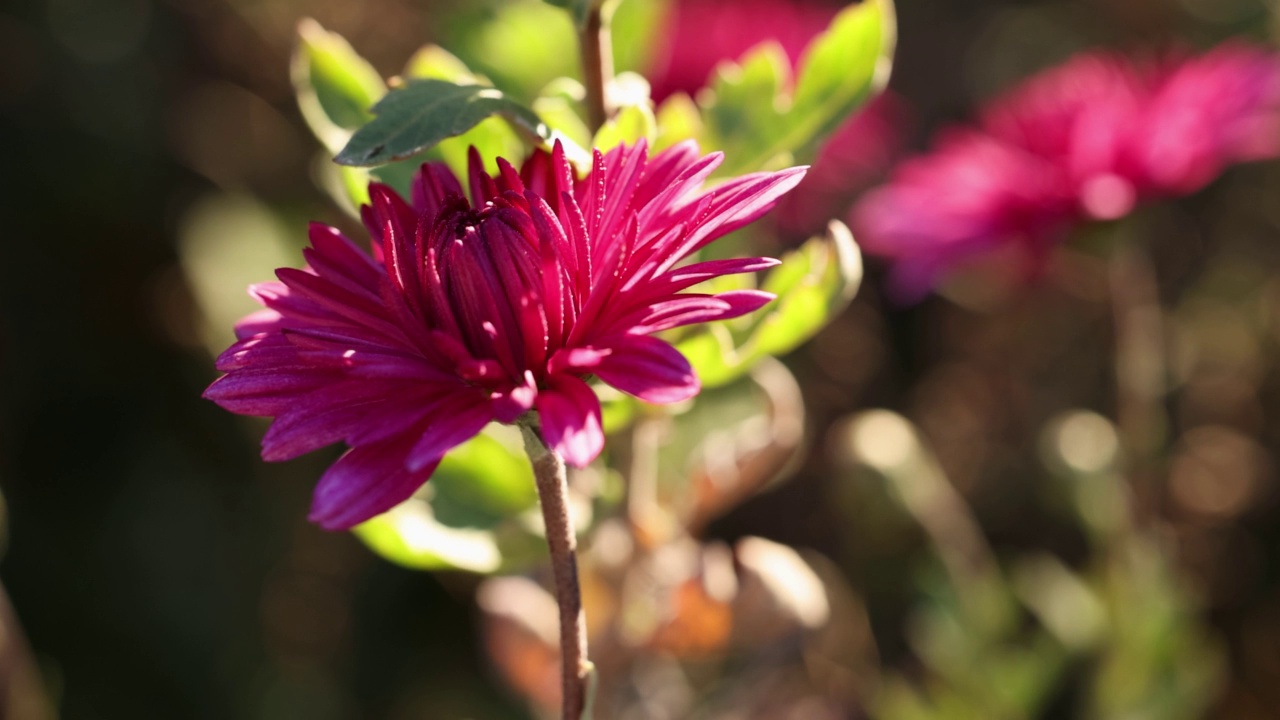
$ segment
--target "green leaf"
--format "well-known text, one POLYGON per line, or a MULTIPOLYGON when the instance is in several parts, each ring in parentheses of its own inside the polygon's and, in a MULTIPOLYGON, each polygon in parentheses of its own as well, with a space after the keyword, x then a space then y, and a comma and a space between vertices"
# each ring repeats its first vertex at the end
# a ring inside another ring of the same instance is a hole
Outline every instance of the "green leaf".
POLYGON ((592 134, 577 109, 585 96, 585 88, 576 80, 566 77, 554 80, 545 87, 533 104, 533 109, 548 126, 554 134, 559 134, 573 141, 578 147, 590 147, 592 134))
POLYGON ((618 145, 625 144, 632 145, 642 138, 646 139, 651 147, 656 138, 656 122, 653 111, 644 103, 622 107, 616 115, 605 123, 596 134, 591 145, 602 152, 607 152, 618 145))
POLYGON ((714 388, 726 385, 744 375, 750 368, 738 353, 732 335, 723 323, 714 323, 706 326, 705 330, 678 343, 676 347, 689 361, 695 370, 704 389, 714 388))
POLYGON ((437 45, 428 44, 417 51, 407 63, 403 74, 405 78, 428 79, 432 78, 458 83, 466 81, 475 82, 477 79, 464 62, 451 53, 437 45))
POLYGON ((707 109, 707 122, 726 141, 743 145, 743 150, 764 146, 772 141, 785 117, 781 111, 786 99, 778 96, 790 83, 789 61, 784 50, 777 42, 769 41, 757 46, 746 54, 740 64, 728 63, 721 65, 712 86, 715 100, 707 109))
POLYGON ((656 110, 657 138, 653 149, 655 153, 685 140, 699 137, 704 131, 702 118, 697 106, 686 93, 676 93, 665 100, 656 110))
POLYGON ((820 134, 833 130, 850 113, 887 82, 896 41, 895 17, 891 0, 872 0, 845 11, 836 17, 831 26, 808 46, 800 60, 791 113, 802 118, 813 116, 825 120, 816 132, 820 134))
POLYGON ((652 67, 655 54, 665 50, 655 40, 669 22, 671 0, 625 0, 619 3, 610 20, 610 31, 613 43, 615 68, 619 71, 643 72, 652 67))
POLYGON ((495 573, 502 565, 502 556, 495 534, 485 530, 450 528, 436 521, 432 507, 425 501, 415 498, 354 528, 353 532, 375 552, 391 562, 413 569, 426 570, 456 569, 479 573, 495 573))
POLYGON ((482 72, 519 99, 536 97, 538 91, 558 77, 575 76, 578 72, 577 33, 570 16, 538 0, 514 0, 483 9, 478 3, 454 16, 447 31, 440 34, 450 38, 451 45, 468 65, 482 72))
POLYGON ((533 507, 537 502, 536 488, 530 465, 521 453, 489 434, 482 434, 459 446, 445 456, 430 481, 434 489, 433 502, 442 521, 447 521, 440 507, 442 501, 454 506, 469 510, 475 519, 474 524, 490 527, 515 514, 533 507))
POLYGON ((717 173, 722 176, 736 175, 792 162, 794 156, 811 157, 821 140, 887 82, 895 40, 894 14, 891 0, 867 0, 842 11, 827 30, 816 38, 806 49, 800 61, 793 90, 788 90, 790 79, 785 58, 777 44, 767 43, 756 47, 738 63, 724 63, 718 68, 710 99, 704 103, 707 126, 702 138, 704 146, 725 150, 726 160, 717 173))
POLYGON ((570 12, 577 26, 583 26, 592 7, 593 0, 545 0, 548 4, 565 9, 570 12))
POLYGON ((415 79, 392 91, 372 108, 376 118, 358 130, 334 160, 341 165, 374 166, 409 157, 446 139, 463 134, 491 116, 500 116, 521 132, 545 142, 550 136, 549 130, 532 111, 513 101, 495 88, 471 84, 457 84, 435 79, 415 79))
POLYGON ((862 275, 862 266, 859 252, 847 227, 837 221, 832 221, 824 238, 810 240, 798 251, 789 255, 771 274, 763 289, 778 292, 779 299, 762 320, 748 343, 751 357, 786 354, 816 335, 828 322, 842 311, 856 294, 862 275))
POLYGON ((298 26, 298 43, 291 62, 291 77, 302 114, 316 136, 333 153, 348 141, 350 131, 373 119, 369 109, 386 93, 386 86, 377 71, 353 49, 347 41, 339 35, 327 31, 313 20, 305 19, 298 26))
POLYGON ((863 273, 860 254, 849 230, 839 221, 831 221, 826 235, 809 240, 799 249, 784 256, 780 265, 771 270, 760 287, 779 296, 774 303, 752 317, 750 323, 741 328, 731 323, 709 323, 703 331, 682 340, 676 345, 695 369, 705 388, 719 387, 740 378, 764 357, 787 354, 810 339, 844 309, 856 294, 863 273))

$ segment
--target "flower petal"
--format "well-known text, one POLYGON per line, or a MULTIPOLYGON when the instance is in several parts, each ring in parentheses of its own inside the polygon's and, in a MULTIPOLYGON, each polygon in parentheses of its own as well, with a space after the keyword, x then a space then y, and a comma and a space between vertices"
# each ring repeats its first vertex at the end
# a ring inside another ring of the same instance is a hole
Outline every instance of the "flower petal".
POLYGON ((595 394, 587 384, 575 377, 567 375, 553 375, 548 381, 549 388, 540 393, 536 402, 543 438, 566 462, 575 467, 585 467, 598 456, 603 447, 604 441, 600 404, 595 394))
POLYGON ((349 450, 323 475, 315 490, 309 519, 327 530, 341 530, 349 528, 386 511, 406 500, 431 476, 436 466, 435 462, 413 471, 406 467, 406 455, 417 439, 413 433, 407 433, 380 443, 365 445, 349 450))
POLYGON ((665 404, 682 401, 696 394, 700 388, 700 382, 685 357, 668 343, 651 337, 639 335, 622 335, 593 344, 596 348, 612 350, 599 360, 594 369, 595 374, 611 386, 655 404, 665 404))
POLYGON ((430 412, 430 418, 424 427, 418 440, 409 453, 406 464, 409 469, 415 471, 434 465, 452 448, 478 434, 494 417, 494 410, 489 400, 479 393, 460 393, 441 400, 430 412))

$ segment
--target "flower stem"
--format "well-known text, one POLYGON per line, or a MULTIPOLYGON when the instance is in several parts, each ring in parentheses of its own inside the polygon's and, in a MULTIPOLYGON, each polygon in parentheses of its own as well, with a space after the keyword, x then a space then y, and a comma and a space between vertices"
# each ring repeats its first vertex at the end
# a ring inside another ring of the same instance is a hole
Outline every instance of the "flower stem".
POLYGON ((542 439, 538 430, 522 424, 525 448, 533 468, 549 546, 559 615, 562 674, 563 720, 581 720, 586 698, 586 678, 590 668, 587 658, 587 639, 585 617, 582 607, 576 558, 576 537, 569 512, 567 475, 564 462, 542 439))
POLYGON ((594 135, 610 116, 607 94, 607 86, 613 75, 612 43, 606 9, 598 0, 593 2, 581 31, 580 44, 589 128, 594 135))
POLYGON ((1168 385, 1160 301, 1156 278, 1149 259, 1140 247, 1130 243, 1117 249, 1110 268, 1111 301, 1116 337, 1116 358, 1117 418, 1120 435, 1127 451, 1128 470, 1141 514, 1151 500, 1153 480, 1151 476, 1157 463, 1160 450, 1166 439, 1168 420, 1161 400, 1168 385))

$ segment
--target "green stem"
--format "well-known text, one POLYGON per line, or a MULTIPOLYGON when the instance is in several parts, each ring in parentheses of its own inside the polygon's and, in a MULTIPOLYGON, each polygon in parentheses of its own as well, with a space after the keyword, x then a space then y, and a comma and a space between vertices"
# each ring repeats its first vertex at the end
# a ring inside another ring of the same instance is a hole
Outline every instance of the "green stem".
POLYGON ((586 700, 586 680, 590 667, 587 657, 587 639, 585 617, 582 606, 576 557, 576 537, 569 512, 567 474, 563 460, 547 446, 537 429, 521 424, 525 447, 533 469, 545 525, 559 614, 562 678, 563 720, 578 720, 582 718, 586 700))

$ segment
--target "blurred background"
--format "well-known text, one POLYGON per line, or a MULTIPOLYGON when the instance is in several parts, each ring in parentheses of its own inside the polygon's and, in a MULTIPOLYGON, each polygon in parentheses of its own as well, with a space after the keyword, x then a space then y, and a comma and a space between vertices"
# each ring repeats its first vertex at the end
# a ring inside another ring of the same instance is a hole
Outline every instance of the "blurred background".
MULTIPOLYGON (((344 36, 387 77, 426 41, 437 42, 520 94, 575 68, 574 49, 530 40, 547 13, 538 2, 395 0, 9 0, 0 10, 0 228, 0 485, 5 499, 2 579, 51 699, 64 718, 534 718, 511 671, 486 658, 477 576, 404 570, 377 557, 351 535, 326 533, 304 521, 312 486, 338 449, 283 464, 262 463, 256 444, 266 424, 230 415, 199 396, 214 376, 211 350, 229 343, 231 322, 254 307, 242 290, 277 266, 298 265, 308 219, 356 228, 316 184, 319 148, 299 113, 288 71, 298 20, 308 16, 344 36), (529 77, 498 76, 495 52, 527 52, 529 77)), ((784 359, 799 381, 809 420, 803 454, 788 481, 743 503, 696 532, 706 542, 757 536, 800 550, 827 584, 828 610, 845 624, 820 640, 830 652, 791 648, 819 689, 783 709, 754 711, 763 701, 717 683, 741 710, 665 710, 670 717, 873 718, 1280 718, 1280 518, 1275 471, 1280 445, 1280 163, 1241 166, 1190 199, 1162 205, 1147 217, 1175 388, 1156 402, 1167 421, 1168 450, 1126 481, 1115 476, 1112 318, 1097 267, 1027 292, 963 286, 906 309, 883 299, 876 262, 853 305, 811 343, 784 359)), ((919 150, 937 127, 968 118, 983 99, 1085 47, 1205 47, 1237 35, 1268 45, 1280 27, 1263 0, 900 0, 893 146, 919 150)), ((631 11, 655 39, 618 37, 621 67, 660 69, 677 33, 664 33, 664 4, 631 11)), ((862 186, 852 181, 813 213, 842 217, 862 186)), ((683 668, 691 688, 713 672, 705 658, 683 668)), ((783 0, 828 18, 840 4, 783 0)), ((767 3, 754 3, 756 17, 768 32, 767 3)))

